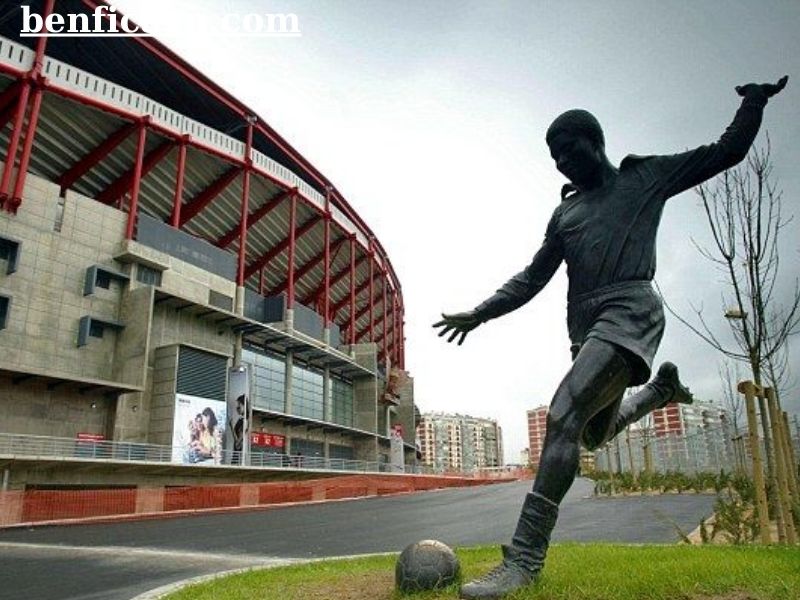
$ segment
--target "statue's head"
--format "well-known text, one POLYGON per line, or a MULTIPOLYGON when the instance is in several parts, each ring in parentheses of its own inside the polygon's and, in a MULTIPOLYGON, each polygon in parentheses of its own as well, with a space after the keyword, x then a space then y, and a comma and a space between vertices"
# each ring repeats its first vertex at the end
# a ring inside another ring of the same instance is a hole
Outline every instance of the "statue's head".
POLYGON ((574 109, 566 112, 557 117, 547 130, 546 139, 551 155, 556 162, 557 169, 574 183, 581 185, 592 179, 607 160, 605 156, 605 143, 603 131, 597 119, 590 112, 580 109, 574 109))

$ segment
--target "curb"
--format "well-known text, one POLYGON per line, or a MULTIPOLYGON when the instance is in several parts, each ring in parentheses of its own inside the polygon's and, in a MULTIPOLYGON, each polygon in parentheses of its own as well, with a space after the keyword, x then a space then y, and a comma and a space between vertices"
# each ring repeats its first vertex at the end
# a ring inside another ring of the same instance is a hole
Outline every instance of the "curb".
POLYGON ((173 582, 145 592, 134 597, 130 600, 159 600, 188 586, 247 572, 258 570, 264 570, 319 562, 393 555, 398 552, 380 552, 374 553, 347 555, 307 559, 279 559, 275 564, 259 565, 207 574, 173 582))
POLYGON ((237 574, 251 571, 259 569, 269 569, 296 564, 304 564, 312 561, 307 561, 299 560, 292 563, 292 559, 286 559, 287 562, 270 565, 253 566, 230 570, 198 576, 170 583, 148 591, 134 597, 132 600, 157 600, 188 586, 205 582, 237 574))

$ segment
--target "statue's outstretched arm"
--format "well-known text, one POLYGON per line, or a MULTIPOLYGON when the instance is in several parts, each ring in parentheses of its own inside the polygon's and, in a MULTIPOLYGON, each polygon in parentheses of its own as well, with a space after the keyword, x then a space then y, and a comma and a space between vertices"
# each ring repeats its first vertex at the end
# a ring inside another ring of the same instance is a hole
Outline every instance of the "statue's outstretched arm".
POLYGON ((784 77, 774 84, 748 84, 734 88, 743 99, 732 122, 717 142, 682 153, 669 156, 657 156, 648 161, 646 166, 652 176, 660 182, 665 200, 707 180, 723 171, 736 165, 745 158, 760 128, 764 108, 769 98, 780 92, 786 85, 789 77, 784 77))
POLYGON ((442 319, 434 324, 433 328, 441 328, 440 337, 450 333, 448 343, 460 336, 458 344, 462 343, 468 333, 484 322, 512 311, 530 301, 549 281, 559 266, 563 258, 562 245, 556 232, 557 210, 548 226, 544 242, 528 266, 510 279, 492 296, 472 310, 460 313, 442 314, 442 319))

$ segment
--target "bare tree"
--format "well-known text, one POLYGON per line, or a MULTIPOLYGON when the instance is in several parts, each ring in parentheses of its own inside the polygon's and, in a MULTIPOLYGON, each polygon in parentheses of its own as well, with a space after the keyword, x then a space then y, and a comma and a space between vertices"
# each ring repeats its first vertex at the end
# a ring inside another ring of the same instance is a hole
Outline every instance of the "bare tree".
POLYGON ((737 383, 740 378, 740 373, 738 363, 732 363, 728 360, 723 360, 718 369, 721 382, 723 405, 730 419, 734 429, 734 436, 739 436, 739 425, 742 417, 743 405, 742 398, 737 389, 737 383))
MULTIPOLYGON (((708 323, 701 308, 693 307, 698 323, 692 323, 677 313, 665 302, 668 310, 706 342, 729 358, 747 363, 751 368, 755 385, 763 385, 765 378, 776 390, 782 383, 772 378, 786 373, 780 366, 785 355, 788 337, 800 330, 800 284, 795 277, 793 290, 787 303, 778 302, 776 286, 779 280, 780 253, 778 244, 780 232, 791 221, 782 215, 782 193, 771 178, 773 169, 770 157, 769 136, 764 149, 753 148, 744 164, 726 171, 712 181, 696 188, 709 223, 714 244, 710 249, 695 243, 701 254, 716 265, 725 276, 728 289, 722 294, 723 304, 734 342, 726 345, 708 323)), ((764 418, 762 424, 769 471, 772 472, 772 447, 768 419, 764 418)), ((761 415, 768 415, 763 397, 760 401, 761 415)))
POLYGON ((787 393, 791 392, 797 386, 797 380, 790 368, 789 351, 789 345, 786 344, 776 353, 767 360, 767 368, 768 378, 772 383, 775 388, 776 396, 780 397, 787 393))

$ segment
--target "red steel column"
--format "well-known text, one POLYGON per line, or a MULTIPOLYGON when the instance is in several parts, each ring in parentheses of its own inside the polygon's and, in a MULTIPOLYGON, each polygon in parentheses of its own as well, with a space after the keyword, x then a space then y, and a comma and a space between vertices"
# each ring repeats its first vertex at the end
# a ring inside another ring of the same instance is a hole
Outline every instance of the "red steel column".
POLYGON ((400 314, 400 368, 405 370, 405 329, 404 308, 401 301, 400 314))
MULTIPOLYGON (((34 61, 31 73, 33 75, 38 75, 42 69, 45 50, 47 42, 47 36, 40 36, 37 40, 34 61)), ((52 13, 54 6, 55 0, 47 0, 44 7, 41 17, 44 22, 52 13)))
POLYGON ((395 290, 395 323, 394 338, 396 341, 397 368, 404 369, 403 358, 403 311, 401 293, 399 288, 395 290))
POLYGON ((171 226, 175 228, 179 228, 181 211, 183 201, 183 197, 185 170, 186 154, 190 135, 184 135, 180 141, 178 151, 176 180, 175 193, 173 201, 173 208, 171 222, 171 226))
POLYGON ((331 218, 330 203, 330 187, 326 191, 325 204, 324 227, 324 292, 323 309, 324 326, 327 330, 330 324, 330 240, 331 218))
POLYGON ((350 323, 350 344, 356 344, 356 322, 355 318, 356 298, 355 290, 356 272, 355 256, 356 248, 356 235, 352 234, 350 238, 350 323))
POLYGON ((0 203, 4 204, 8 197, 8 190, 15 161, 20 137, 28 102, 31 86, 31 82, 27 79, 22 83, 22 87, 17 102, 17 106, 12 126, 12 130, 7 151, 7 155, 2 176, 0 179, 0 203))
POLYGON ((140 123, 138 129, 138 137, 136 159, 132 181, 131 195, 129 206, 129 212, 126 230, 126 240, 132 240, 134 232, 138 210, 138 197, 140 188, 142 168, 146 139, 148 118, 144 118, 140 123))
MULTIPOLYGON (((11 205, 6 209, 15 214, 21 202, 21 195, 24 185, 40 111, 42 90, 37 84, 43 65, 47 40, 46 35, 38 38, 32 67, 28 75, 29 79, 25 80, 14 122, 14 130, 10 141, 6 163, 0 186, 0 203, 4 203, 8 198, 8 189, 23 125, 28 99, 32 85, 36 85, 30 117, 19 167, 11 199, 11 205)), ((44 22, 53 11, 55 0, 47 0, 41 16, 44 22)))
POLYGON ((399 354, 400 347, 397 342, 397 290, 392 291, 392 362, 396 365, 400 365, 400 352, 399 354))
POLYGON ((246 143, 245 148, 245 166, 243 174, 243 183, 239 237, 238 267, 237 276, 237 286, 244 286, 245 278, 245 269, 246 249, 249 209, 250 178, 252 169, 251 151, 253 136, 253 119, 248 120, 246 143))
POLYGON ((32 106, 28 124, 16 179, 16 183, 11 198, 10 206, 6 208, 15 214, 22 200, 22 193, 31 154, 39 117, 43 92, 42 88, 37 86, 33 94, 32 106))
POLYGON ((289 238, 288 259, 287 288, 287 309, 293 309, 295 297, 294 275, 295 249, 295 234, 296 220, 297 198, 296 194, 292 194, 290 198, 289 238))
POLYGON ((405 342, 405 333, 403 323, 403 308, 401 305, 400 310, 399 319, 398 321, 400 325, 399 333, 400 337, 398 339, 399 348, 397 356, 397 364, 399 364, 401 369, 406 369, 405 350, 403 349, 403 345, 405 342))
POLYGON ((259 271, 259 294, 263 295, 265 286, 264 267, 262 267, 259 271))
POLYGON ((402 370, 402 319, 399 296, 399 292, 396 298, 396 326, 395 333, 397 353, 397 364, 402 370))
MULTIPOLYGON (((382 323, 383 337, 383 350, 384 360, 388 362, 388 332, 387 327, 388 323, 387 318, 388 307, 387 302, 387 290, 388 278, 385 267, 382 272, 383 273, 382 288, 382 317, 383 325, 382 323)), ((382 257, 382 261, 385 263, 385 257, 382 257)))
POLYGON ((368 284, 369 292, 369 340, 370 342, 374 341, 374 282, 374 250, 372 241, 370 238, 369 249, 370 258, 369 256, 369 286, 368 284))

